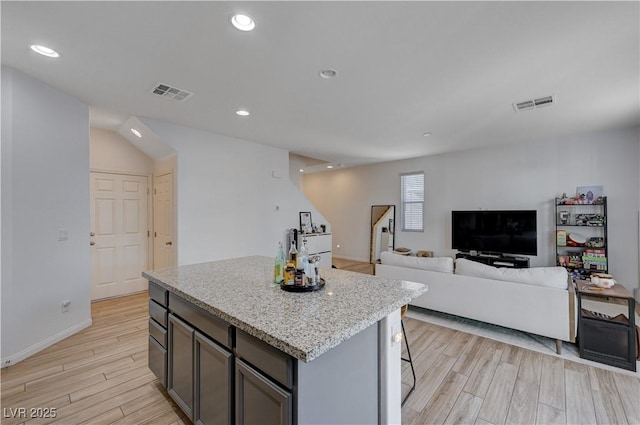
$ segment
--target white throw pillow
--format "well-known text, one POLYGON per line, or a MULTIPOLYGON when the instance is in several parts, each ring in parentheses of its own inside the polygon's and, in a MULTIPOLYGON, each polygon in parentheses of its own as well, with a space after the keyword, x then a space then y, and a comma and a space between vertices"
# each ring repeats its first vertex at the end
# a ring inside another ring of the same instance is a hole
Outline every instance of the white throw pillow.
POLYGON ((520 283, 562 289, 567 289, 568 281, 568 275, 565 267, 539 267, 515 269, 513 268, 499 268, 491 266, 465 259, 457 259, 456 264, 455 273, 458 274, 510 282, 520 283))
POLYGON ((453 273, 454 267, 454 263, 452 257, 419 257, 407 256, 395 254, 389 251, 383 251, 380 256, 382 264, 426 270, 447 273, 453 273))

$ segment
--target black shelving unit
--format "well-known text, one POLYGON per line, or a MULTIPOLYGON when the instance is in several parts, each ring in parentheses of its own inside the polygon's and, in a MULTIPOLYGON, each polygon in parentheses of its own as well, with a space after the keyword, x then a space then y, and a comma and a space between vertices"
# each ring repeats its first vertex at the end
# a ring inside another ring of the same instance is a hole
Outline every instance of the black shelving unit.
POLYGON ((565 267, 572 275, 573 279, 586 279, 594 272, 608 273, 609 267, 607 226, 607 198, 603 197, 590 204, 567 204, 567 199, 555 198, 556 250, 556 264, 565 267), (578 244, 572 239, 571 235, 578 240, 578 244), (566 236, 562 239, 562 232, 566 236), (584 235, 584 240, 579 237, 584 235), (564 238, 565 244, 561 243, 564 238))

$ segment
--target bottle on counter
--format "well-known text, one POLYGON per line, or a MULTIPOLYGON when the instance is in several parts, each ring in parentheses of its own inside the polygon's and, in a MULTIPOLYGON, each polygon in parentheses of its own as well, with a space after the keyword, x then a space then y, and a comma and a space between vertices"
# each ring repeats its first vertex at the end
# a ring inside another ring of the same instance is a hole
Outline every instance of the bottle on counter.
POLYGON ((296 268, 299 270, 308 271, 308 267, 309 255, 308 249, 306 245, 306 239, 303 239, 302 245, 298 254, 296 264, 296 268))
POLYGON ((285 269, 284 276, 284 285, 293 286, 295 283, 296 272, 295 263, 291 262, 288 262, 285 269))
POLYGON ((275 259, 274 274, 274 284, 281 284, 284 280, 284 271, 286 267, 286 261, 283 247, 282 242, 279 242, 278 250, 277 255, 275 259))
POLYGON ((298 252, 296 248, 296 244, 295 240, 291 240, 291 243, 288 255, 288 262, 293 262, 295 267, 296 263, 297 265, 297 260, 298 252))

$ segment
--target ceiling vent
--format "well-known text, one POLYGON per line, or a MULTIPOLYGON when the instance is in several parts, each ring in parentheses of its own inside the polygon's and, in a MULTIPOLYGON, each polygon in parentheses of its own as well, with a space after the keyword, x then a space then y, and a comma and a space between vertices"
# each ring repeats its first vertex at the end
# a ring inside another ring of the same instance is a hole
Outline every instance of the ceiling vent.
POLYGON ((548 96, 525 101, 513 103, 513 107, 516 113, 521 111, 530 110, 555 104, 555 95, 548 96))
POLYGON ((169 86, 165 84, 158 84, 153 88, 152 92, 157 95, 168 98, 178 101, 183 101, 193 95, 193 93, 184 90, 169 86))

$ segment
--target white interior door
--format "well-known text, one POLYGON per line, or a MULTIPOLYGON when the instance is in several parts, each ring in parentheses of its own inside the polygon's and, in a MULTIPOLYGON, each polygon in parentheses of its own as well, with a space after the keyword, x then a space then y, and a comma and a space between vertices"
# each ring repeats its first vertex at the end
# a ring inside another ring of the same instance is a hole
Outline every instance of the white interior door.
POLYGON ((173 266, 173 252, 174 248, 173 227, 173 173, 157 176, 154 180, 154 268, 155 269, 173 266))
POLYGON ((148 268, 149 258, 148 242, 147 195, 147 177, 104 173, 90 172, 91 226, 91 283, 93 300, 124 295, 146 290, 147 282, 140 274, 148 268))

